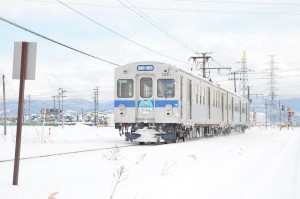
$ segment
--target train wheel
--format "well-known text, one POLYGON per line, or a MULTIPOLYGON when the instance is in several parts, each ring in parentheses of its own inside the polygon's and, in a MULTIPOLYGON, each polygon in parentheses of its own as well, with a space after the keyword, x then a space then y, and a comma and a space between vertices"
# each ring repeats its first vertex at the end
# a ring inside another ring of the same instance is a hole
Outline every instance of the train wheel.
POLYGON ((213 129, 213 136, 218 136, 218 132, 217 129, 213 129))
POLYGON ((241 128, 241 132, 244 133, 245 133, 245 131, 246 127, 244 126, 242 127, 241 128))
POLYGON ((229 135, 231 133, 231 129, 229 128, 227 128, 226 133, 226 135, 229 135))
POLYGON ((174 141, 173 142, 173 143, 177 143, 179 139, 177 134, 176 133, 176 137, 174 141))

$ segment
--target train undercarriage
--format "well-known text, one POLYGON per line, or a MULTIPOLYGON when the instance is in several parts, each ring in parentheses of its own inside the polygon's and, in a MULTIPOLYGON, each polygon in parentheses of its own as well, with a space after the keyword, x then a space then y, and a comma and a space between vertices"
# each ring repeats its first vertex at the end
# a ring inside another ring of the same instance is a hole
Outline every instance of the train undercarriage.
POLYGON ((157 123, 124 123, 120 124, 116 124, 116 128, 119 129, 120 136, 125 135, 125 141, 133 141, 141 143, 139 144, 150 143, 175 143, 181 140, 184 142, 189 139, 193 139, 203 137, 211 137, 221 135, 228 135, 233 130, 241 132, 245 132, 246 126, 242 125, 235 125, 234 127, 227 125, 222 126, 213 124, 202 124, 188 125, 168 123, 167 124, 157 123))

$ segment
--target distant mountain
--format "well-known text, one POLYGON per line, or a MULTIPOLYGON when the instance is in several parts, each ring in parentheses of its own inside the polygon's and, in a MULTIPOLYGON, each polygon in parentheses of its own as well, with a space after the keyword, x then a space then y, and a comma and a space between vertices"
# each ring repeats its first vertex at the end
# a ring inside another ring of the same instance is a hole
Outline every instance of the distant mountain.
MULTIPOLYGON (((63 101, 64 110, 74 115, 78 115, 82 113, 90 112, 94 111, 94 102, 90 101, 80 98, 75 98, 71 99, 67 99, 63 101)), ((45 108, 50 108, 50 109, 54 108, 54 103, 53 101, 49 100, 34 100, 30 101, 30 105, 28 100, 25 100, 24 109, 25 116, 26 115, 31 114, 35 114, 39 115, 40 114, 42 109, 45 108)), ((113 110, 113 101, 99 101, 99 110, 100 112, 104 112, 111 113, 113 110)), ((18 101, 7 101, 6 106, 7 114, 10 115, 17 115, 18 107, 18 101)), ((0 113, 2 116, 3 110, 3 102, 0 102, 0 113)), ((56 108, 58 108, 58 102, 56 102, 55 107, 56 108)))

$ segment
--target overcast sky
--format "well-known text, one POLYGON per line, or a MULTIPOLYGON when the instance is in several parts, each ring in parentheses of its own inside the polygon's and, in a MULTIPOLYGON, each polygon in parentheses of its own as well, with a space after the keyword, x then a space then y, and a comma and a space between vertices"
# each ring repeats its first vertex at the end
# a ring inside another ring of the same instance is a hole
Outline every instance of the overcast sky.
MULTIPOLYGON (((270 55, 274 55, 276 80, 276 92, 278 99, 282 98, 299 97, 300 67, 300 5, 299 1, 293 0, 286 1, 272 0, 261 1, 255 0, 241 1, 153 0, 149 1, 143 0, 84 0, 64 0, 60 2, 53 0, 0 0, 0 17, 76 49, 113 63, 121 65, 137 61, 160 61, 188 68, 192 68, 192 63, 187 60, 196 53, 211 52, 212 59, 209 64, 210 67, 232 67, 231 72, 240 70, 243 51, 247 53, 247 66, 256 72, 248 75, 251 93, 260 94, 268 94, 270 66, 270 55)), ((13 48, 15 41, 37 42, 37 56, 36 79, 26 81, 25 96, 30 95, 32 100, 37 99, 52 99, 51 96, 56 95, 59 88, 65 88, 67 97, 83 97, 91 100, 93 91, 98 85, 100 89, 100 99, 113 99, 113 71, 116 66, 79 53, 46 40, 0 20, 0 72, 6 76, 6 99, 18 99, 19 80, 12 80, 13 48)), ((233 82, 227 79, 233 78, 228 70, 221 70, 219 74, 212 70, 210 75, 213 80, 228 88, 233 90, 233 82)))

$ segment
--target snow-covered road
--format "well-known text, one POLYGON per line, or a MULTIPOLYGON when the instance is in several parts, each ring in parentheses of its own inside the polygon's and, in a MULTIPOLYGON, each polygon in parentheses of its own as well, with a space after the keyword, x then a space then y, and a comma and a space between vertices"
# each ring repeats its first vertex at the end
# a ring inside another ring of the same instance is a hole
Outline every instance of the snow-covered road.
MULTIPOLYGON (((229 198, 240 199, 296 199, 300 198, 300 139, 300 129, 289 130, 265 129, 256 128, 247 131, 243 134, 233 133, 229 136, 222 136, 164 145, 149 145, 110 149, 84 153, 51 157, 21 161, 20 166, 19 186, 12 186, 13 162, 6 162, 0 163, 0 198, 7 199, 22 199, 26 198, 35 199, 47 198, 53 193, 58 192, 54 197, 58 199, 81 198, 136 198, 186 198, 225 199, 229 198)), ((24 138, 22 145, 22 157, 95 148, 128 145, 112 127, 98 128, 77 125, 73 127, 67 127, 63 130, 57 127, 51 129, 51 137, 43 136, 46 142, 40 143, 40 130, 25 129, 24 138)), ((13 136, 8 135, 5 139, 1 138, 0 145, 0 160, 13 158, 14 151, 13 136)))

